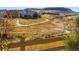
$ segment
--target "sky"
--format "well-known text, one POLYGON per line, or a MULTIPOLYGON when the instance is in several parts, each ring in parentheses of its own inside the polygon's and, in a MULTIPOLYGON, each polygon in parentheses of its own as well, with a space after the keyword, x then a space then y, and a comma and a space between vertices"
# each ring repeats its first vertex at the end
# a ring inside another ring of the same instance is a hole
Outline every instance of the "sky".
POLYGON ((79 7, 71 7, 69 8, 76 12, 79 12, 79 7))
MULTIPOLYGON (((10 9, 8 10, 17 9, 24 9, 28 7, 0 7, 0 11, 2 9, 10 9)), ((76 12, 79 12, 79 7, 67 7, 65 8, 69 8, 76 12)), ((41 7, 40 6, 40 8, 41 8, 41 7)))
POLYGON ((71 9, 76 12, 79 12, 79 1, 73 0, 0 0, 0 9, 23 9, 27 7, 27 8, 30 7, 67 7, 71 9))

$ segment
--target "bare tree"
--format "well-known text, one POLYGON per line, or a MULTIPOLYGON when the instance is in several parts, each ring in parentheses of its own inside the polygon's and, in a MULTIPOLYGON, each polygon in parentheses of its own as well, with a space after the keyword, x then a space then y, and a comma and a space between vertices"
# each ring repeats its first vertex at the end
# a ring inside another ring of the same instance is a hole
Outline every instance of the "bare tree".
POLYGON ((7 50, 8 49, 8 45, 7 40, 8 42, 10 35, 9 37, 9 33, 12 29, 12 26, 9 24, 7 19, 3 19, 2 22, 1 31, 1 35, 0 33, 1 37, 1 50, 7 50))

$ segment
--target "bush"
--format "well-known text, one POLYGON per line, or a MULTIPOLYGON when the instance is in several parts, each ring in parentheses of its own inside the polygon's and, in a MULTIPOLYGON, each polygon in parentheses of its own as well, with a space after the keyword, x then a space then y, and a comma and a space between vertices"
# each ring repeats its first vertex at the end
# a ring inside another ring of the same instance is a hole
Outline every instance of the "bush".
POLYGON ((12 33, 12 35, 16 38, 25 39, 27 37, 26 34, 17 32, 16 33, 12 33))
POLYGON ((77 33, 73 31, 74 32, 70 32, 70 33, 66 35, 65 40, 65 49, 67 50, 74 51, 78 51, 79 49, 79 41, 77 33))
POLYGON ((23 35, 24 34, 20 33, 16 32, 17 33, 12 33, 12 35, 19 38, 19 37, 23 35))
POLYGON ((79 28, 79 15, 76 19, 78 28, 79 28))

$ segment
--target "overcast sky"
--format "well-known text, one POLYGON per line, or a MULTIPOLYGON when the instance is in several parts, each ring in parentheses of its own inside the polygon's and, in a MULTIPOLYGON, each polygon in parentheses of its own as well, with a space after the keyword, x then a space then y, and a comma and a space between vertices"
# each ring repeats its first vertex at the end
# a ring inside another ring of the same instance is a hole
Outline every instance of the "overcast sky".
POLYGON ((79 12, 79 1, 73 0, 0 0, 0 9, 24 9, 26 7, 67 7, 73 10, 74 11, 79 12))

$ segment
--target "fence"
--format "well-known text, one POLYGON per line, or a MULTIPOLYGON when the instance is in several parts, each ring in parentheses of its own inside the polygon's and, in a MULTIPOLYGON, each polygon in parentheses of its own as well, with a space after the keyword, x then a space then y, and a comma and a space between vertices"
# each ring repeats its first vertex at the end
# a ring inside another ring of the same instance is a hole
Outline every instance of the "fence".
POLYGON ((49 39, 38 39, 26 41, 25 40, 21 40, 18 42, 14 43, 10 43, 9 46, 9 51, 43 51, 56 50, 64 50, 64 40, 61 38, 51 38, 49 39))

